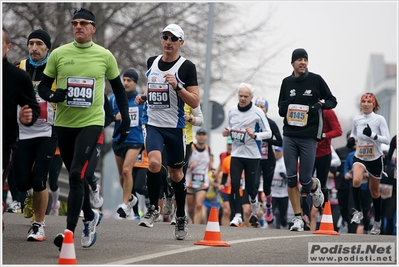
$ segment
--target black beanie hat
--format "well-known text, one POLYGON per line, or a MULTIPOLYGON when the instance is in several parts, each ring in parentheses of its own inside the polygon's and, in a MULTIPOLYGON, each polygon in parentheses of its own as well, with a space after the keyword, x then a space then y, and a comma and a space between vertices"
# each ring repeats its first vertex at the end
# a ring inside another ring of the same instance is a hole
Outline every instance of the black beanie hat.
POLYGON ((292 63, 298 59, 300 58, 304 58, 308 59, 308 55, 305 49, 302 48, 298 48, 293 51, 292 56, 291 63, 292 63))
POLYGON ((78 8, 74 13, 73 20, 80 18, 83 19, 89 20, 94 22, 94 26, 95 24, 95 16, 90 10, 83 8, 78 8))
POLYGON ((123 73, 123 77, 128 77, 134 81, 136 84, 138 81, 138 73, 133 69, 128 69, 123 73))
POLYGON ((33 38, 37 38, 43 41, 50 50, 51 48, 51 38, 47 32, 41 29, 39 29, 34 31, 28 36, 27 47, 29 44, 29 40, 33 38))

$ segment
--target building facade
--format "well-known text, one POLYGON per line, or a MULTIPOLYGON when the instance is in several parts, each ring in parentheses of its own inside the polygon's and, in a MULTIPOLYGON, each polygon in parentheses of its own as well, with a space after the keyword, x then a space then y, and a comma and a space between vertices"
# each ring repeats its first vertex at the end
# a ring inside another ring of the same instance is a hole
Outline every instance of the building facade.
POLYGON ((396 133, 397 135, 398 119, 397 115, 398 113, 397 105, 398 107, 397 80, 397 64, 393 63, 385 63, 383 55, 379 54, 372 54, 370 57, 370 63, 368 71, 366 84, 366 88, 365 92, 370 92, 374 94, 377 98, 381 109, 377 112, 381 115, 386 119, 390 132, 390 136, 393 137, 396 133))

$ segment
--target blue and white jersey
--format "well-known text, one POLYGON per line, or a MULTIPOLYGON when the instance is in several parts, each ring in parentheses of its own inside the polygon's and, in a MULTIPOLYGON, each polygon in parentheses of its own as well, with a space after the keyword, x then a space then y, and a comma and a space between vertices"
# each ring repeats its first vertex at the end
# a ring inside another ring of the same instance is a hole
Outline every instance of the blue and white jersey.
POLYGON ((185 86, 178 76, 178 70, 186 59, 182 56, 173 66, 173 67, 166 71, 161 71, 158 67, 159 61, 163 55, 159 55, 154 61, 152 65, 146 73, 148 81, 147 84, 147 100, 143 112, 143 123, 157 127, 166 128, 185 128, 184 109, 184 102, 178 94, 167 81, 166 83, 164 76, 171 73, 175 75, 176 79, 185 86))
MULTIPOLYGON (((142 128, 142 123, 143 105, 139 105, 135 104, 134 100, 138 93, 136 91, 136 94, 128 99, 129 109, 130 126, 130 130, 129 134, 124 142, 124 143, 128 143, 143 144, 144 142, 144 136, 142 128)), ((110 102, 114 116, 120 112, 116 102, 114 93, 110 98, 110 102)), ((116 130, 121 125, 121 121, 115 121, 114 129, 113 134, 116 130)), ((116 142, 119 140, 120 134, 112 140, 116 142)))

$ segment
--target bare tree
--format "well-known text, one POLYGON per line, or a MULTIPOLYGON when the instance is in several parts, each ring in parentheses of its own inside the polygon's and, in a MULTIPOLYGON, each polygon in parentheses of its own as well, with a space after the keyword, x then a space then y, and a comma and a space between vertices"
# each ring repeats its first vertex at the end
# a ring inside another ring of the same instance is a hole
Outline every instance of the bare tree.
MULTIPOLYGON (((94 36, 94 41, 110 50, 115 55, 121 71, 129 67, 135 67, 143 78, 147 69, 146 64, 147 58, 161 53, 160 40, 161 29, 170 23, 176 23, 182 26, 186 37, 186 41, 181 53, 194 62, 197 66, 200 89, 204 78, 208 4, 191 2, 174 3, 164 2, 155 3, 151 2, 143 3, 128 2, 124 3, 72 3, 27 3, 3 3, 3 24, 11 32, 13 47, 9 55, 11 60, 16 61, 26 57, 26 39, 30 32, 36 29, 41 28, 49 32, 52 39, 52 49, 69 42, 73 39, 70 21, 76 8, 82 6, 91 10, 96 16, 96 32, 94 36)), ((260 36, 267 34, 271 11, 265 10, 265 16, 252 26, 247 27, 241 23, 239 18, 245 15, 245 11, 227 3, 215 3, 215 10, 212 61, 211 95, 217 95, 225 91, 229 92, 240 82, 233 78, 238 76, 242 80, 250 80, 281 48, 271 51, 265 47, 260 50, 255 49, 254 43, 260 36), (253 64, 241 64, 242 58, 246 57, 249 53, 256 54, 259 60, 253 64)), ((145 79, 141 78, 139 82, 139 88, 145 88, 145 79)))
MULTIPOLYGON (((96 30, 93 41, 107 48, 115 55, 121 72, 128 67, 134 67, 141 76, 138 82, 138 88, 143 88, 147 85, 144 77, 147 67, 146 62, 149 57, 162 53, 160 42, 161 31, 168 23, 177 23, 182 27, 185 33, 185 43, 181 50, 181 54, 195 63, 197 68, 199 86, 202 90, 205 70, 205 59, 209 4, 198 2, 158 2, 133 2, 75 3, 71 2, 63 3, 39 3, 24 2, 20 3, 3 3, 3 24, 11 34, 13 48, 8 55, 11 61, 18 61, 27 57, 27 37, 32 31, 40 28, 48 31, 52 39, 52 50, 73 40, 71 21, 74 11, 79 7, 84 7, 91 10, 96 15, 96 30)), ((263 17, 254 19, 253 26, 242 22, 241 18, 247 16, 245 8, 226 3, 215 3, 213 42, 210 85, 210 96, 222 103, 226 103, 236 92, 235 88, 242 81, 252 82, 252 78, 257 75, 267 66, 267 62, 275 56, 283 48, 270 46, 260 41, 265 34, 271 34, 269 27, 272 10, 265 10, 263 17), (248 64, 247 58, 251 56, 257 59, 252 64, 248 64)), ((110 149, 110 144, 104 144, 103 155, 110 149)), ((107 95, 111 93, 111 89, 107 87, 107 95)), ((101 166, 102 156, 98 165, 101 166)))

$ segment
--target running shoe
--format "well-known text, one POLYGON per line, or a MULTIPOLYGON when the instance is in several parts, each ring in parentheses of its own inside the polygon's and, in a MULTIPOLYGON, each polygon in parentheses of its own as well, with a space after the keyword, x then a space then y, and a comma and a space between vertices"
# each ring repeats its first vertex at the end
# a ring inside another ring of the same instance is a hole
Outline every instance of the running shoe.
POLYGON ((251 200, 251 199, 250 197, 251 209, 253 214, 257 214, 259 213, 260 205, 256 197, 255 200, 251 200))
POLYGON ((33 196, 29 195, 27 195, 24 201, 24 205, 23 212, 25 218, 30 218, 34 215, 33 204, 33 196))
POLYGON ((257 228, 259 225, 259 221, 257 215, 253 213, 251 213, 249 220, 249 221, 253 227, 257 228))
POLYGON ((176 217, 174 216, 172 216, 170 223, 170 225, 176 225, 176 217))
POLYGON ((134 214, 132 220, 137 221, 141 220, 140 219, 140 215, 138 214, 134 214))
POLYGON ((128 202, 127 204, 123 203, 120 205, 117 211, 117 212, 119 215, 119 217, 126 218, 130 216, 132 209, 136 204, 138 200, 133 194, 131 194, 131 198, 128 202))
POLYGON ((7 208, 7 212, 17 213, 20 214, 21 212, 21 203, 15 200, 13 202, 9 204, 7 208))
POLYGON ((356 222, 354 223, 360 224, 362 219, 363 219, 363 214, 362 212, 355 209, 353 209, 352 214, 352 216, 351 223, 356 222))
POLYGON ((163 198, 163 205, 162 210, 164 215, 170 215, 172 212, 174 208, 174 203, 173 205, 174 197, 174 196, 170 197, 167 197, 163 198))
POLYGON ((267 223, 269 224, 273 223, 274 216, 273 213, 272 205, 267 206, 266 204, 266 209, 265 218, 267 223))
POLYGON ((37 223, 33 223, 33 224, 29 230, 28 232, 29 234, 27 238, 27 241, 44 241, 46 238, 43 225, 37 223))
POLYGON ((90 192, 92 192, 93 202, 93 207, 98 209, 102 207, 104 201, 102 196, 100 195, 101 187, 98 183, 97 185, 97 189, 93 191, 90 192))
POLYGON ((97 234, 96 233, 96 226, 98 226, 99 225, 102 218, 102 214, 101 214, 96 210, 92 209, 94 216, 92 220, 91 221, 87 221, 83 220, 83 230, 81 240, 81 245, 86 248, 91 247, 96 241, 97 234))
POLYGON ((64 235, 63 233, 59 233, 55 238, 53 242, 55 246, 56 245, 58 248, 60 252, 62 244, 63 243, 64 235))
POLYGON ((125 218, 129 217, 131 213, 131 209, 129 209, 127 204, 123 203, 120 205, 119 206, 117 212, 118 213, 120 218, 125 218))
POLYGON ((158 210, 156 210, 154 205, 151 205, 147 210, 146 214, 140 219, 139 225, 147 227, 152 228, 154 222, 160 215, 159 211, 160 207, 158 205, 158 210))
POLYGON ((294 217, 292 221, 293 223, 293 224, 290 229, 290 231, 297 231, 299 232, 304 231, 304 222, 302 218, 303 217, 294 217))
POLYGON ((374 235, 379 235, 381 231, 381 222, 374 221, 373 226, 369 233, 369 234, 374 235))
POLYGON ((241 227, 243 222, 242 223, 242 219, 241 215, 236 214, 234 218, 233 219, 232 221, 231 219, 230 226, 237 227, 241 227))
POLYGON ((312 195, 313 204, 316 208, 320 208, 323 205, 324 201, 324 195, 321 189, 321 187, 320 180, 317 178, 312 178, 315 180, 316 184, 317 187, 315 192, 310 192, 311 197, 312 195))
POLYGON ((174 237, 178 240, 184 240, 188 233, 187 222, 186 216, 182 217, 180 217, 176 218, 176 223, 174 231, 174 237))
POLYGON ((60 201, 57 201, 55 206, 53 206, 52 205, 51 210, 49 214, 54 216, 58 216, 59 215, 60 201))

